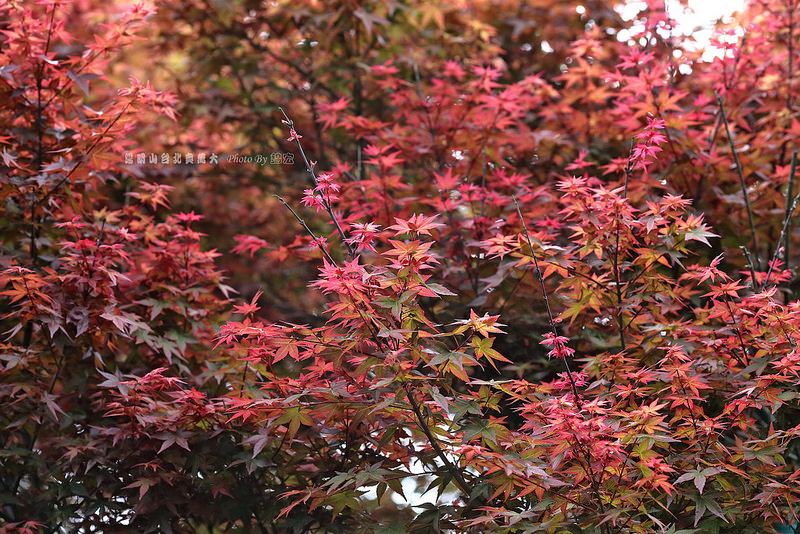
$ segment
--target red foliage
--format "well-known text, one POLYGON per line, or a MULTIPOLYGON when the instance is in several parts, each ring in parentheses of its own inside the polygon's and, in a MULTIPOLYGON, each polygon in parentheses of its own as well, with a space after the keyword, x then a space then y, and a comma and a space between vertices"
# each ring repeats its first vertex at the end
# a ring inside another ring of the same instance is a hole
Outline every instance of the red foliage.
POLYGON ((56 2, 0 4, 0 109, 3 203, 0 207, 0 321, 4 335, 0 353, 0 527, 3 531, 74 530, 324 532, 771 532, 798 521, 800 320, 794 271, 796 187, 795 3, 779 0, 755 1, 739 19, 746 38, 717 29, 722 56, 708 63, 674 32, 664 2, 652 1, 627 24, 603 2, 451 2, 331 2, 275 2, 256 10, 245 1, 219 6, 174 1, 161 9, 56 2), (131 150, 176 151, 238 152, 241 146, 269 146, 285 165, 257 170, 186 162, 158 169, 124 160, 131 150), (156 48, 167 52, 153 62, 177 70, 172 93, 162 73, 117 90, 123 68, 156 48), (437 489, 438 503, 412 507, 386 496, 410 497, 406 479, 437 489), (224 269, 248 298, 235 300, 224 269))

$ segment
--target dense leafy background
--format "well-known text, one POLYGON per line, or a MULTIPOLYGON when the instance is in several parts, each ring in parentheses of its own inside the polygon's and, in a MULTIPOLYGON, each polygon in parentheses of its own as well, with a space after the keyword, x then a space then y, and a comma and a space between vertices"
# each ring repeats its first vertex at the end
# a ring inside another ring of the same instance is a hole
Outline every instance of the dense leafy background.
POLYGON ((700 61, 704 50, 675 28, 664 2, 650 0, 628 21, 611 1, 167 1, 155 6, 89 1, 0 2, 0 329, 0 530, 11 532, 417 532, 754 533, 791 531, 798 520, 800 321, 795 271, 800 245, 793 222, 800 184, 796 184, 798 19, 796 0, 755 0, 732 22, 715 27, 713 61, 700 61), (429 487, 436 503, 411 506, 429 487))

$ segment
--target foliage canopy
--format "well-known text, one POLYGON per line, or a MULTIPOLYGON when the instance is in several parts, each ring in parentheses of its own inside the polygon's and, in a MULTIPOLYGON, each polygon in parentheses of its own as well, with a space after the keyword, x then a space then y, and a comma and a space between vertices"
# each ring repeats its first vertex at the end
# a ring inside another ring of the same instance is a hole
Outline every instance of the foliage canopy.
POLYGON ((662 0, 647 0, 632 21, 606 1, 318 0, 217 2, 173 0, 155 7, 84 0, 0 1, 0 348, 0 532, 257 532, 758 533, 791 531, 800 494, 800 308, 797 297, 797 112, 797 1, 753 0, 734 22, 716 25, 713 61, 676 29, 662 0), (436 502, 413 506, 407 502, 428 489, 436 502))

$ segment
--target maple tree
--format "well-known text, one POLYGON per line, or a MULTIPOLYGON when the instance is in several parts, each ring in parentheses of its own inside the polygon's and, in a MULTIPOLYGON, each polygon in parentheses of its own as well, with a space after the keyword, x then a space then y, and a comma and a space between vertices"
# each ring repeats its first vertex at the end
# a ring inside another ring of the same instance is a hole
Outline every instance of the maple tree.
POLYGON ((0 530, 11 532, 423 532, 750 533, 794 531, 800 466, 797 240, 793 225, 798 205, 795 1, 755 0, 731 24, 718 23, 711 42, 718 54, 712 60, 676 27, 664 2, 650 0, 628 21, 608 2, 415 1, 169 2, 157 7, 48 0, 37 3, 0 2, 0 166, 4 201, 0 208, 0 329, 0 530), (199 152, 222 156, 220 164, 193 159, 199 152), (129 156, 156 153, 155 163, 129 156), (427 489, 433 502, 414 504, 427 489))

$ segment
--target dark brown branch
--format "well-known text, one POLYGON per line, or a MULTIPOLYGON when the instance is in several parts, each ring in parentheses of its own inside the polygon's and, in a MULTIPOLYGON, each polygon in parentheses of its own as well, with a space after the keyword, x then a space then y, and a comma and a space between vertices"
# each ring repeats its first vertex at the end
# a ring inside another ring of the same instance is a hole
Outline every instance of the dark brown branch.
MULTIPOLYGON (((535 274, 539 282, 543 297, 551 331, 556 339, 558 336, 555 319, 552 312, 543 278, 536 255, 533 249, 532 241, 518 203, 516 197, 513 198, 517 213, 520 218, 524 234, 531 252, 534 264, 535 274)), ((581 402, 576 383, 568 362, 566 358, 562 358, 564 363, 573 394, 575 396, 576 402, 579 408, 581 407, 581 402)))
POLYGON ((723 100, 719 94, 715 92, 720 110, 720 115, 734 159, 747 213, 751 236, 751 240, 753 251, 755 255, 756 264, 760 270, 759 250, 755 227, 754 219, 742 167, 731 133, 725 111, 723 100))
MULTIPOLYGON (((333 211, 331 206, 327 199, 322 196, 321 199, 324 207, 328 213, 351 259, 355 259, 356 254, 348 240, 346 235, 333 211)), ((284 111, 282 107, 278 107, 285 118, 286 123, 295 134, 293 139, 295 140, 306 167, 307 172, 311 175, 314 185, 317 186, 318 179, 314 170, 303 148, 296 131, 293 122, 284 111)))
POLYGON ((797 159, 797 154, 796 150, 792 155, 791 166, 789 180, 787 187, 786 207, 782 229, 772 258, 768 267, 766 277, 761 287, 762 292, 767 287, 773 269, 781 248, 781 243, 785 241, 784 248, 784 253, 785 263, 784 268, 788 268, 788 252, 790 240, 789 233, 789 229, 792 216, 800 200, 800 192, 793 199, 789 198, 793 190, 797 159))

